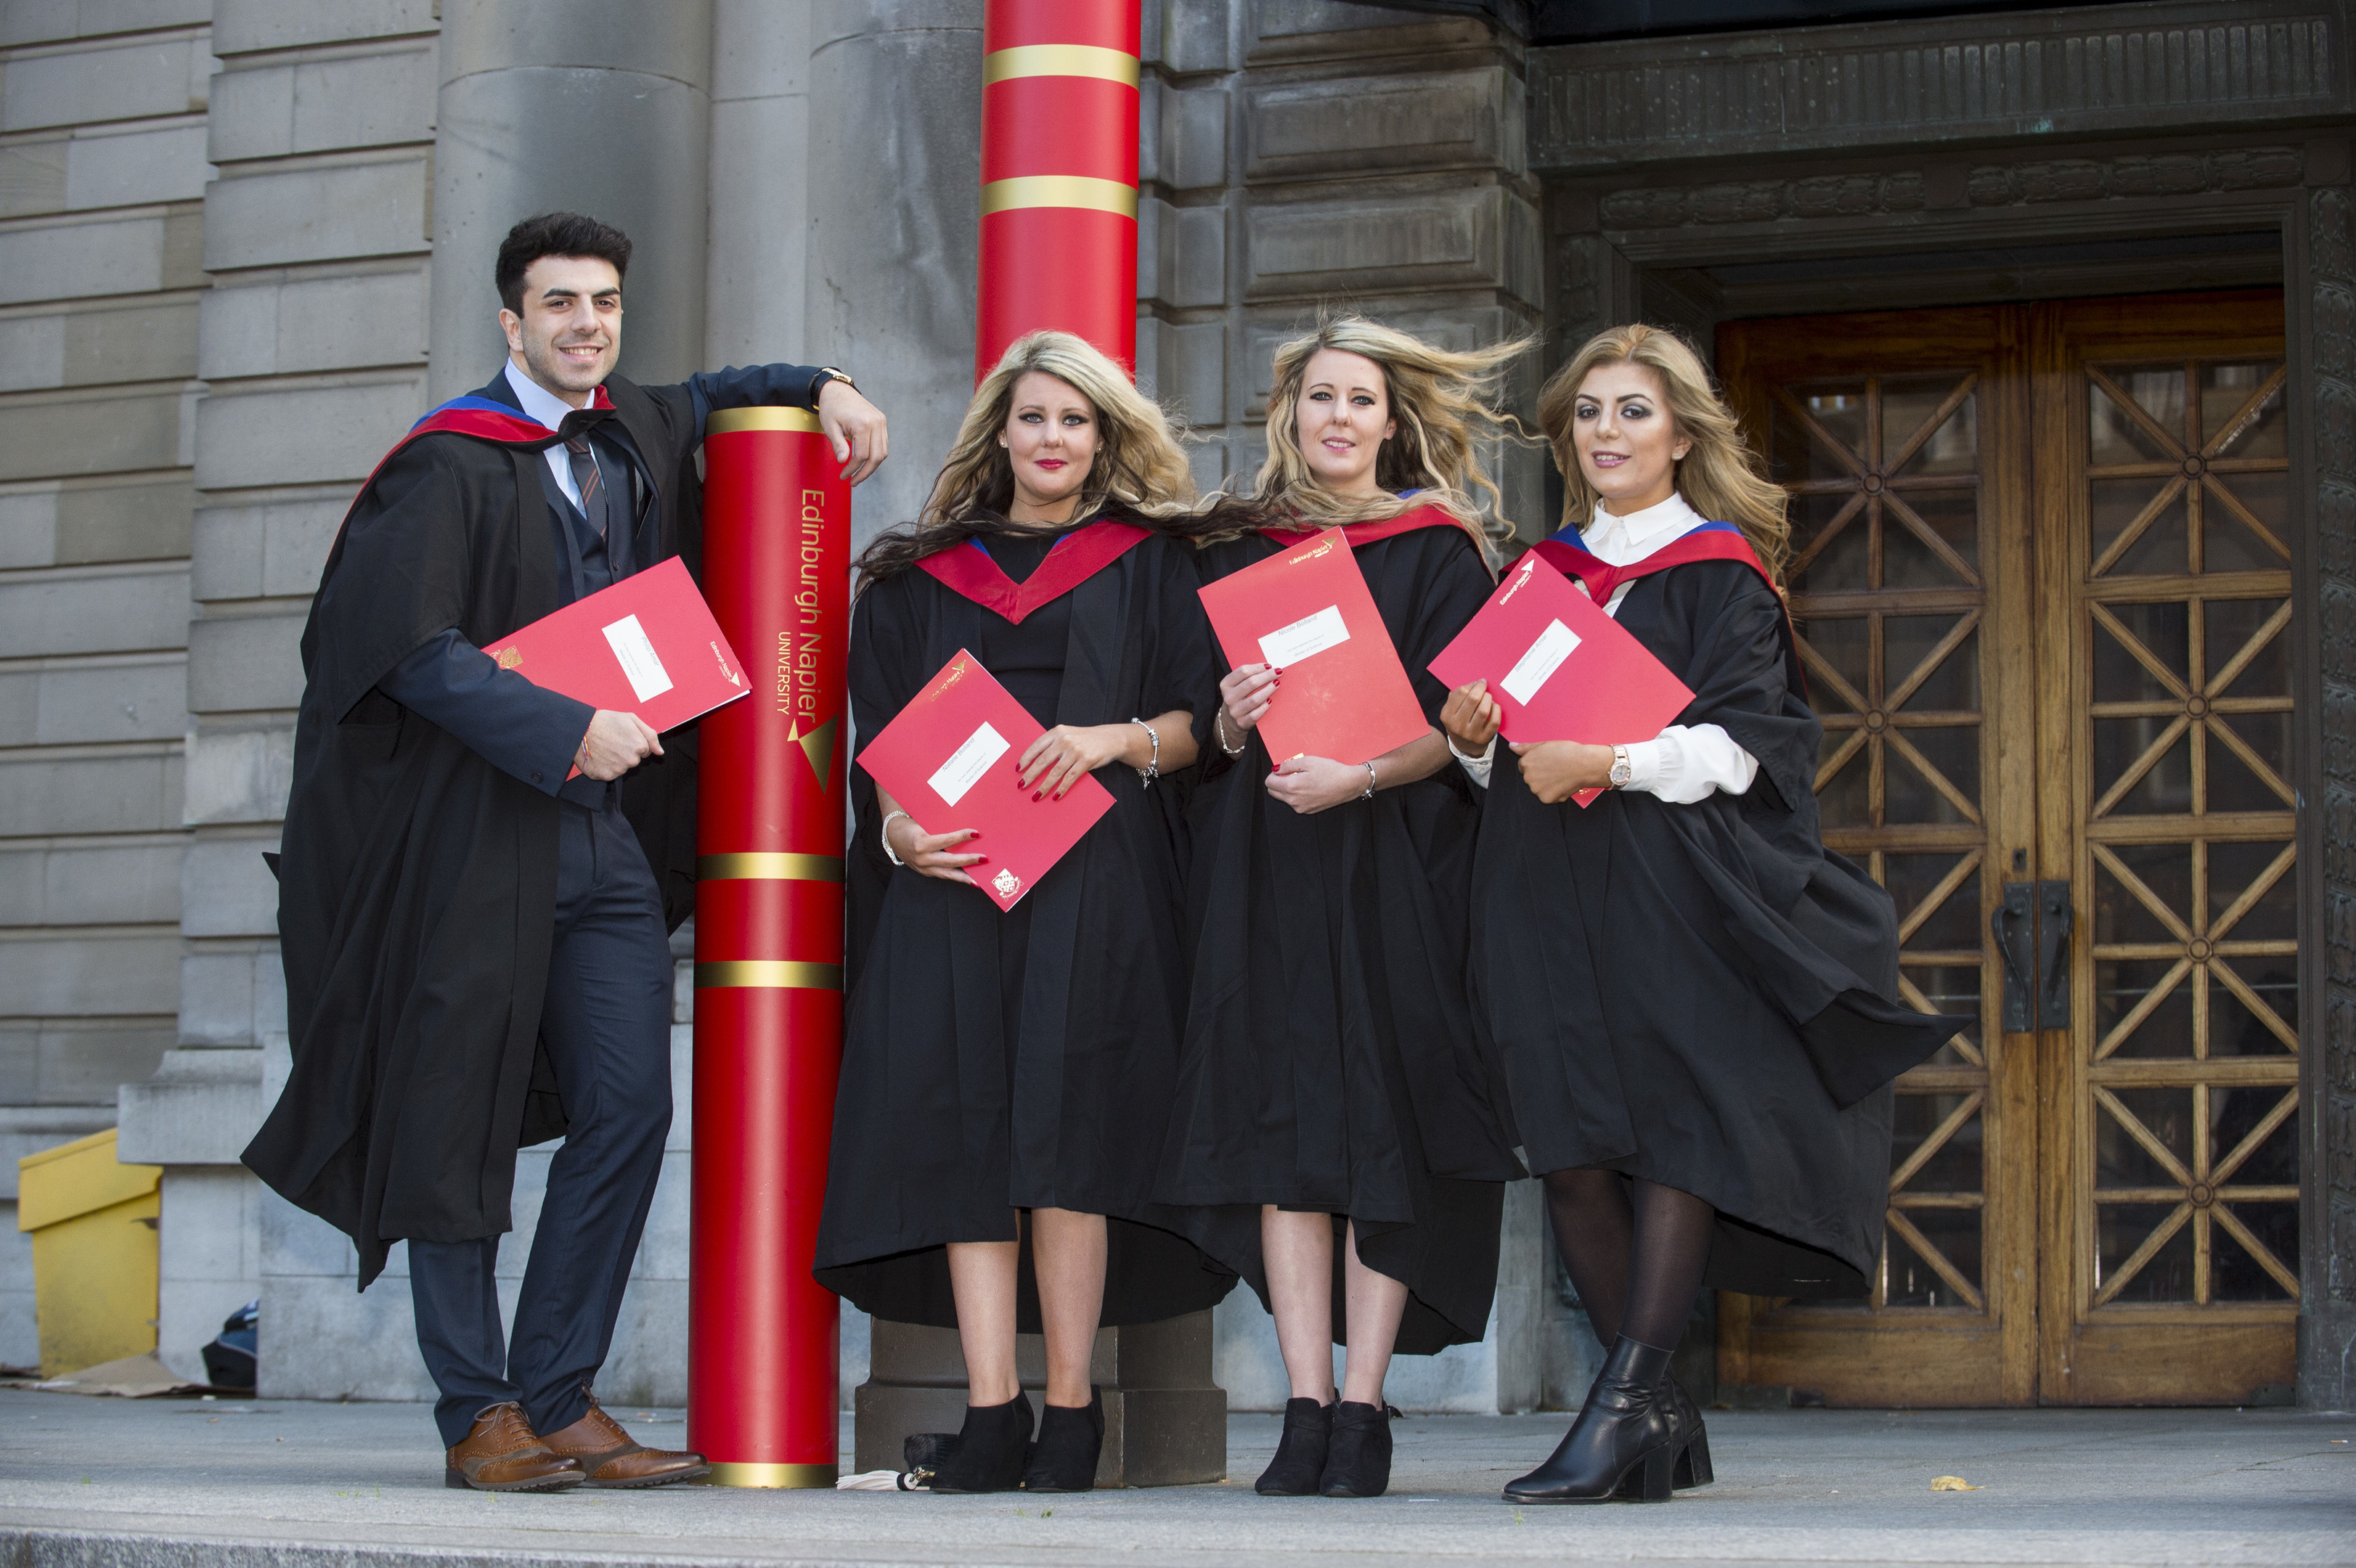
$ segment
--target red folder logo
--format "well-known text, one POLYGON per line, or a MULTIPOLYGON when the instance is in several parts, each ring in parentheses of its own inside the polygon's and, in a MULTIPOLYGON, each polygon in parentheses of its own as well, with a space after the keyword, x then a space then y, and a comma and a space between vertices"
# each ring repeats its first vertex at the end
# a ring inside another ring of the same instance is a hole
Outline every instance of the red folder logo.
POLYGON ((1010 869, 1001 869, 993 880, 993 885, 1003 898, 1012 900, 1022 886, 1021 880, 1010 869))

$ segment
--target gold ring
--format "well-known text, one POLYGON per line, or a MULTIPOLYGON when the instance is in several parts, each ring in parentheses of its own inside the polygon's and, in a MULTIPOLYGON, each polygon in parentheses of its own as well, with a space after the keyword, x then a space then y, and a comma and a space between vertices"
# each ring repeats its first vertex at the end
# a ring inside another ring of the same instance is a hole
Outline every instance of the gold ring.
POLYGON ((1135 219, 1139 195, 1134 185, 1088 176, 1042 175, 1011 177, 985 183, 981 188, 980 210, 983 215, 1030 208, 1073 208, 1105 211, 1135 219))
POLYGON ((842 987, 842 965, 802 961, 761 960, 703 961, 694 964, 696 988, 798 988, 841 990, 842 987))
POLYGON ((841 882, 844 879, 843 857, 787 852, 736 852, 699 856, 696 873, 700 880, 774 880, 841 882))
POLYGON ((1135 89, 1140 81, 1140 58, 1126 51, 1095 46, 1070 44, 1040 44, 1002 48, 984 56, 984 85, 1022 78, 1047 76, 1083 77, 1111 80, 1135 89))
POLYGON ((805 410, 779 405, 762 405, 713 411, 707 418, 706 435, 754 431, 780 431, 798 433, 823 433, 823 427, 815 413, 805 410))
POLYGON ((713 1462, 702 1484, 725 1487, 782 1488, 831 1488, 840 1476, 837 1465, 732 1462, 713 1462))

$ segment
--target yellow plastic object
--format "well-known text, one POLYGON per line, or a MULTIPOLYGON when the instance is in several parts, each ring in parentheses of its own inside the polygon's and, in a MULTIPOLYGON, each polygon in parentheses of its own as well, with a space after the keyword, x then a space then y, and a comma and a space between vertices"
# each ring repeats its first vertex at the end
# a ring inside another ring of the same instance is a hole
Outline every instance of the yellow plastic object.
POLYGON ((160 1166, 118 1164, 115 1131, 112 1129, 20 1158, 19 1229, 31 1233, 42 1372, 49 1378, 154 1349, 157 1345, 160 1166))

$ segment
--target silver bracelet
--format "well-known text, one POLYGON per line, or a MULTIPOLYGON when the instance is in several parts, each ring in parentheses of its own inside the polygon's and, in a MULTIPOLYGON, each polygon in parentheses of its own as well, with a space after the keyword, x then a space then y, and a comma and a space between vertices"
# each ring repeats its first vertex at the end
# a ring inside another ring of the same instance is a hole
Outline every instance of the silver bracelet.
POLYGON ((1376 795, 1378 784, 1378 779, 1373 761, 1368 761, 1364 764, 1369 775, 1369 784, 1359 798, 1363 800, 1372 800, 1376 795))
POLYGON ((1151 753, 1148 764, 1137 770, 1145 787, 1150 788, 1153 780, 1158 777, 1159 735, 1151 724, 1141 719, 1133 718, 1130 721, 1146 729, 1151 742, 1151 753))
POLYGON ((1229 718, 1223 704, 1215 718, 1215 736, 1224 754, 1230 759, 1239 758, 1243 755, 1248 744, 1248 731, 1243 733, 1237 745, 1231 748, 1226 744, 1221 726, 1226 723, 1229 718))
POLYGON ((890 825, 894 818, 907 818, 913 822, 913 817, 904 810, 894 810, 887 815, 884 820, 879 834, 882 848, 888 859, 896 867, 905 867, 906 863, 894 851, 889 842, 888 832, 890 825))

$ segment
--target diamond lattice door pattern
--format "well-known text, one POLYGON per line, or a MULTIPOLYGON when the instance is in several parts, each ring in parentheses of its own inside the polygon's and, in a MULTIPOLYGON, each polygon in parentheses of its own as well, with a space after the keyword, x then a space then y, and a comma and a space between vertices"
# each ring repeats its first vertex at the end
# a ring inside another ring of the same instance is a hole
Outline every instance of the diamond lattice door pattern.
POLYGON ((2238 294, 1732 324, 1720 329, 1719 371, 1793 502, 1792 605, 1826 741, 1815 782, 1827 845, 1866 865, 1898 904, 1906 999, 1974 1019, 1949 1048, 1897 1083, 1884 1253, 1864 1288, 1845 1301, 1721 1301, 1720 1377, 1858 1405, 2253 1400, 2289 1381, 2297 1275, 2297 1063, 2288 491, 2279 297, 2238 294), (2010 980, 1998 930, 2019 931, 2010 980))

